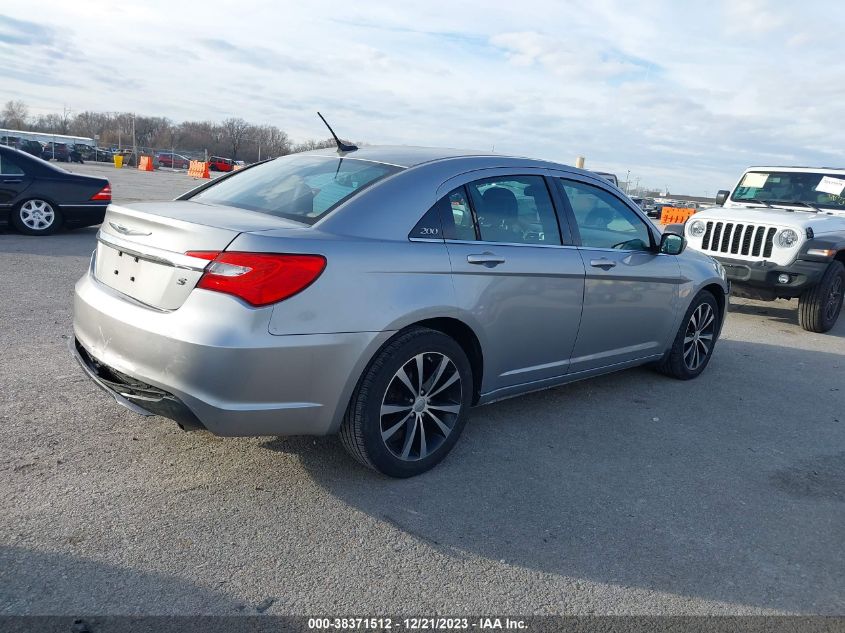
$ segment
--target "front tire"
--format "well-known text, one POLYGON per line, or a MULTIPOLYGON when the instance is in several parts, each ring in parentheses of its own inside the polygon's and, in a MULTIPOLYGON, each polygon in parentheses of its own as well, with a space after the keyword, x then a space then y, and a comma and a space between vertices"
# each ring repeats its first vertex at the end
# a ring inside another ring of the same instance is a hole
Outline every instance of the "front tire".
POLYGON ((717 301, 711 292, 703 289, 692 301, 682 321, 671 348, 657 365, 658 371, 672 377, 682 380, 689 380, 701 374, 709 363, 721 326, 721 317, 717 301))
POLYGON ((829 265, 818 284, 804 292, 799 299, 799 322, 803 329, 813 332, 822 333, 829 331, 835 324, 840 314, 843 303, 843 290, 845 290, 845 266, 839 261, 833 261, 829 265))
POLYGON ((13 225, 21 232, 28 235, 48 235, 53 233, 61 226, 63 219, 57 206, 46 200, 34 198, 25 201, 18 205, 12 216, 13 225))
POLYGON ((418 475, 430 469, 442 460, 453 447, 465 426, 472 400, 473 387, 472 372, 467 356, 455 340, 439 331, 418 327, 406 331, 387 343, 376 355, 363 374, 349 404, 340 432, 341 441, 348 452, 360 463, 388 476, 402 478, 418 475))

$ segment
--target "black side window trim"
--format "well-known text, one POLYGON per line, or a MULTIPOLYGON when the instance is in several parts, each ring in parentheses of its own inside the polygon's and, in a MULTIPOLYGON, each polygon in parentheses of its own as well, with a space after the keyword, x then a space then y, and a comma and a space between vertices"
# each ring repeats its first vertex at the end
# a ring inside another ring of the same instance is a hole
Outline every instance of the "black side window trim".
POLYGON ((556 187, 563 203, 568 223, 573 236, 573 243, 579 247, 583 247, 579 229, 567 195, 564 189, 564 181, 574 183, 578 185, 584 185, 599 189, 611 195, 634 214, 644 225, 649 235, 650 241, 650 249, 655 250, 657 245, 652 223, 646 218, 644 218, 640 211, 634 209, 633 207, 611 190, 597 184, 561 176, 562 177, 555 177, 556 183, 556 187))
POLYGON ((465 199, 470 210, 475 237, 475 241, 481 242, 475 206, 467 188, 467 183, 450 191, 446 196, 446 197, 450 196, 456 190, 460 189, 465 199))

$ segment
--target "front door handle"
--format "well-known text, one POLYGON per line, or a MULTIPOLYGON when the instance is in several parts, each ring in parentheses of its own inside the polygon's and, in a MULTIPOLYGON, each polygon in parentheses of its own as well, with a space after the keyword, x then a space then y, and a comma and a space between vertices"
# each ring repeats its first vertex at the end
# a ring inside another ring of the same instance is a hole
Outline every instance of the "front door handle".
POLYGON ((598 259, 593 259, 590 263, 592 267, 603 268, 601 269, 607 270, 616 266, 616 261, 606 258, 602 258, 598 259))
POLYGON ((3 179, 3 182, 12 184, 13 183, 21 183, 22 181, 22 179, 3 179))
POLYGON ((494 267, 505 262, 504 258, 489 252, 485 252, 481 254, 471 254, 467 256, 467 261, 469 264, 482 265, 486 267, 494 267))

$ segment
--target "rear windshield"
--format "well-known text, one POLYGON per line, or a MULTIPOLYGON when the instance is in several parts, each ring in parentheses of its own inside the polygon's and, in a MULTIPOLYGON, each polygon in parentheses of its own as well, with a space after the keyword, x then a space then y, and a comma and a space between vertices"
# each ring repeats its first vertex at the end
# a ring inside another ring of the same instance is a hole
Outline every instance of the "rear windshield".
POLYGON ((363 189, 381 179, 397 172, 400 168, 393 166, 348 158, 325 156, 294 155, 283 157, 246 169, 200 192, 191 198, 195 202, 232 206, 306 223, 312 224, 363 189))

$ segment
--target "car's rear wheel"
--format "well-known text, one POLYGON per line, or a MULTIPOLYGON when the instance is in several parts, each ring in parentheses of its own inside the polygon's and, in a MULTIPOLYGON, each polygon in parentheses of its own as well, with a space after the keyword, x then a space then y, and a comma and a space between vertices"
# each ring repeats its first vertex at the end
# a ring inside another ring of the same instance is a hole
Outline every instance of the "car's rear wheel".
POLYGON ((378 352, 360 379, 345 415, 340 434, 343 445, 354 458, 366 466, 392 477, 409 477, 427 471, 443 459, 452 448, 463 430, 472 400, 472 371, 465 353, 457 342, 441 332, 425 328, 413 328, 392 339, 378 352))
POLYGON ((845 289, 845 267, 840 261, 833 261, 829 265, 818 284, 804 292, 799 299, 799 306, 798 310, 799 322, 803 329, 813 332, 822 333, 829 331, 835 324, 840 314, 843 303, 843 293, 845 289))
POLYGON ((62 216, 57 206, 50 202, 42 199, 33 198, 19 204, 12 216, 13 223, 17 229, 23 233, 31 235, 47 235, 53 233, 61 226, 62 216))
POLYGON ((671 348, 657 365, 657 369, 662 373, 683 380, 692 379, 701 374, 709 363, 720 329, 720 314, 718 304, 713 294, 703 289, 692 301, 682 321, 671 348))

